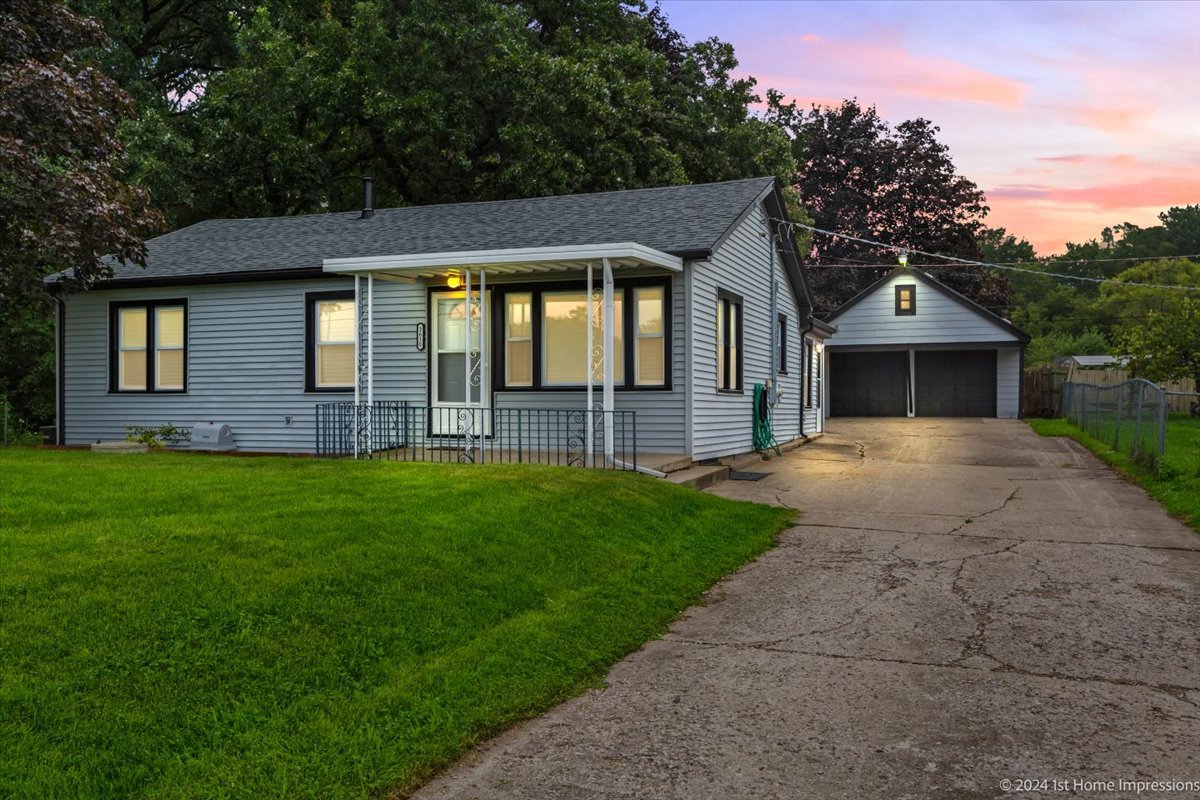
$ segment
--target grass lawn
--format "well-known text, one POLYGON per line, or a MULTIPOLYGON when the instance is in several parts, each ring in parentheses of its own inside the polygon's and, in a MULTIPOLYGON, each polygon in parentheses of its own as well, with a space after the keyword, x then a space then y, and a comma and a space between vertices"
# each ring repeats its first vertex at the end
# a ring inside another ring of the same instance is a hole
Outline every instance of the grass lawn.
POLYGON ((599 683, 609 666, 657 634, 713 582, 767 548, 791 517, 787 510, 725 500, 637 475, 535 467, 487 467, 154 454, 137 456, 11 449, 0 454, 0 798, 361 798, 409 790, 475 742, 599 683))
POLYGON ((1172 415, 1168 418, 1166 450, 1156 471, 1133 461, 1123 453, 1112 451, 1108 444, 1093 438, 1063 419, 1032 419, 1026 420, 1037 433, 1048 436, 1067 436, 1083 445, 1108 464, 1129 476, 1162 504, 1168 512, 1181 518, 1192 528, 1200 533, 1200 420, 1186 415, 1172 415))

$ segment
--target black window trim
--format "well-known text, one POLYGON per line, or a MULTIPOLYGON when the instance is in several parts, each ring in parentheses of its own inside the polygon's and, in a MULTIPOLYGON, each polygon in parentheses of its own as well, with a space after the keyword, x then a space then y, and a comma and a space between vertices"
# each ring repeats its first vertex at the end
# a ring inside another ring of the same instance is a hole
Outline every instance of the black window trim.
MULTIPOLYGON (((718 313, 724 315, 724 327, 728 339, 730 328, 730 308, 735 304, 738 308, 738 323, 736 347, 738 354, 736 376, 730 375, 729 365, 730 361, 728 352, 725 353, 723 374, 717 376, 717 392, 721 394, 744 395, 744 338, 745 318, 744 297, 729 291, 717 288, 718 313), (731 379, 736 378, 736 382, 731 379)), ((728 347, 729 341, 724 346, 718 340, 713 343, 718 347, 728 347)))
POLYGON ((109 301, 109 394, 129 395, 187 394, 189 386, 188 376, 190 359, 189 313, 187 298, 116 301, 109 301), (179 389, 156 389, 156 350, 155 329, 157 308, 183 307, 183 386, 179 389), (119 312, 129 308, 145 308, 147 317, 146 346, 146 389, 121 389, 119 383, 119 312))
MULTIPOLYGON (((567 385, 545 385, 544 380, 542 296, 545 292, 573 291, 586 290, 586 280, 488 285, 492 294, 492 306, 489 310, 492 359, 490 367, 493 392, 586 392, 586 383, 567 385), (531 294, 533 379, 532 386, 507 386, 505 382, 507 352, 505 334, 505 318, 508 293, 531 294)), ((660 392, 673 390, 673 328, 672 283, 669 276, 647 276, 614 280, 614 298, 619 295, 623 301, 622 346, 625 367, 623 382, 614 382, 614 390, 620 392, 660 392), (663 288, 664 360, 664 383, 655 385, 636 385, 634 357, 635 340, 633 329, 636 312, 633 301, 634 289, 640 287, 659 287, 663 288)), ((462 291, 439 287, 431 287, 430 291, 462 291)), ((594 290, 601 287, 600 281, 595 281, 594 290)))
POLYGON ((305 355, 304 378, 306 393, 330 394, 345 394, 354 392, 354 386, 344 387, 320 387, 316 385, 316 306, 319 302, 335 300, 355 300, 355 292, 351 290, 339 290, 335 291, 305 292, 305 355))
POLYGON ((778 345, 778 355, 777 374, 782 375, 788 375, 788 344, 787 327, 788 319, 785 313, 779 312, 778 317, 777 324, 779 340, 778 345))
POLYGON ((916 314, 916 283, 911 284, 899 284, 895 286, 895 316, 910 316, 916 314), (902 291, 908 289, 910 301, 908 310, 901 309, 901 299, 902 291))

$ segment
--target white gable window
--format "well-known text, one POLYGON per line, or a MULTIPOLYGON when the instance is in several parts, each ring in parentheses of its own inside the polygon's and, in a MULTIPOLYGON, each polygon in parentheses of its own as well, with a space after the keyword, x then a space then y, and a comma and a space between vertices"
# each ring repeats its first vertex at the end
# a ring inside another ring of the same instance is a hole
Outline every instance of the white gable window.
POLYGON ((187 319, 186 302, 182 300, 146 301, 113 303, 110 307, 110 392, 184 392, 186 388, 187 348, 187 319))

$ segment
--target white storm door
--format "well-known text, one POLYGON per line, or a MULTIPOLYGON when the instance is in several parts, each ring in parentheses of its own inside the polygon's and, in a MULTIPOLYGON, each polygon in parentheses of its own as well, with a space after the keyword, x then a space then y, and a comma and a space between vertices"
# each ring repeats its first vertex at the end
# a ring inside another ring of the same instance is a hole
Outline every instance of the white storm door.
MULTIPOLYGON (((487 357, 480 339, 482 329, 478 306, 473 309, 470 325, 471 351, 471 374, 466 373, 468 320, 465 292, 433 292, 430 310, 431 352, 430 365, 431 409, 431 434, 453 436, 465 434, 488 435, 486 413, 481 420, 478 407, 482 391, 485 408, 490 406, 490 393, 481 386, 482 367, 480 357, 487 357)), ((490 302, 490 292, 484 302, 490 302)))

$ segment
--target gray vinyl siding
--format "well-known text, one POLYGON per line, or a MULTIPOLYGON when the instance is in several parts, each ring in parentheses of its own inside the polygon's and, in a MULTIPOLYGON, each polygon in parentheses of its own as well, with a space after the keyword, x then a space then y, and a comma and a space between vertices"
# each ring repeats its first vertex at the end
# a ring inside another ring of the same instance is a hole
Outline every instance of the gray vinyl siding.
POLYGON ((800 322, 796 302, 769 234, 765 213, 759 204, 744 217, 708 261, 688 265, 692 272, 691 338, 692 344, 692 456, 698 460, 750 452, 753 448, 753 386, 775 377, 784 391, 782 402, 774 408, 773 429, 776 440, 782 443, 796 437, 799 431, 801 410, 800 381, 800 322), (743 393, 727 394, 717 391, 716 313, 718 288, 743 297, 743 393), (778 285, 778 312, 788 316, 788 375, 770 375, 772 332, 777 322, 770 316, 770 269, 774 270, 778 285))
MULTIPOLYGON (((640 453, 685 453, 686 353, 686 299, 683 275, 675 272, 671 277, 671 337, 672 341, 671 362, 672 378, 670 390, 618 390, 614 392, 614 405, 617 410, 631 410, 636 412, 637 448, 640 453)), ((586 391, 538 391, 502 390, 494 393, 494 407, 499 408, 564 409, 586 409, 586 391)), ((600 404, 603 398, 602 386, 597 385, 593 390, 593 404, 600 404)), ((618 274, 617 278, 648 274, 626 271, 618 274)), ((601 283, 597 274, 596 287, 601 283)))
MULTIPOLYGON (((66 444, 78 444, 123 439, 129 426, 174 425, 187 428, 199 420, 229 423, 239 449, 287 452, 314 450, 315 403, 352 398, 352 392, 305 394, 305 292, 352 289, 349 279, 309 280, 95 291, 72 296, 66 303, 64 374, 66 444), (121 394, 108 392, 108 310, 110 301, 181 299, 188 300, 188 370, 186 394, 121 394)), ((375 318, 375 398, 424 402, 424 355, 407 343, 413 333, 406 320, 423 314, 425 298, 422 285, 376 282, 375 318)))
MULTIPOLYGON (((803 431, 806 436, 823 430, 823 384, 825 380, 825 371, 822 362, 823 358, 820 341, 812 337, 805 337, 814 343, 813 350, 806 374, 806 378, 810 383, 812 394, 811 406, 804 408, 804 426, 803 431)), ((802 396, 800 402, 803 402, 802 396)))
POLYGON ((997 348, 997 417, 1002 418, 1018 418, 1020 409, 1020 391, 1021 361, 1019 348, 997 348))
MULTIPOLYGON (((315 404, 353 399, 353 392, 305 393, 305 293, 353 289, 349 278, 96 291, 71 297, 66 309, 65 386, 66 444, 82 444, 123 439, 129 427, 171 425, 187 428, 199 420, 229 423, 239 450, 311 453, 315 448, 315 404), (188 390, 186 394, 121 394, 108 392, 108 328, 109 302, 185 298, 188 303, 188 390)), ((428 404, 428 353, 416 349, 416 324, 427 324, 427 284, 374 281, 374 399, 428 404)), ((685 453, 686 336, 686 299, 682 275, 672 276, 672 390, 616 391, 615 408, 636 411, 639 452, 685 453)), ((584 408, 584 391, 500 391, 493 396, 496 408, 584 408)), ((594 402, 602 402, 602 389, 596 387, 594 402)))
POLYGON ((974 311, 951 299, 915 277, 901 274, 895 276, 834 320, 839 331, 829 340, 830 346, 854 346, 869 345, 1002 342, 1013 343, 1017 340, 1012 334, 974 311), (916 284, 916 315, 900 316, 895 314, 895 285, 916 284))

